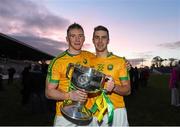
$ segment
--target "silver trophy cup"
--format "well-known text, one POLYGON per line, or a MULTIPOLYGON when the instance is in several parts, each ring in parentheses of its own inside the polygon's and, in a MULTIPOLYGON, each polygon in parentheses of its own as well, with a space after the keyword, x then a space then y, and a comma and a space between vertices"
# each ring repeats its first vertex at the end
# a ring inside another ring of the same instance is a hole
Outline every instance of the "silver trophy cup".
MULTIPOLYGON (((102 73, 92 68, 83 66, 82 65, 74 64, 70 63, 68 66, 66 75, 70 80, 74 88, 75 87, 77 89, 83 89, 88 93, 96 93, 103 89, 103 85, 105 80, 105 75, 102 73)), ((66 117, 73 121, 78 123, 79 122, 91 121, 92 117, 92 115, 90 111, 84 106, 84 103, 80 102, 68 101, 64 101, 63 105, 61 107, 61 111, 65 117, 66 117)))

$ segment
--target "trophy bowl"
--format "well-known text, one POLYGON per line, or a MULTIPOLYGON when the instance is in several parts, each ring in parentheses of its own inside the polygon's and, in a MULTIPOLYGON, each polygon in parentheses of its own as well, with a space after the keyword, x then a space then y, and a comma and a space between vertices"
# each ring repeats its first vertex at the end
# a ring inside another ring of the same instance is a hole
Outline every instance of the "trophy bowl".
MULTIPOLYGON (((73 87, 80 90, 84 89, 86 93, 96 93, 100 91, 104 88, 103 87, 105 79, 105 74, 102 73, 92 68, 83 66, 78 64, 74 64, 70 63, 68 66, 66 74, 67 78, 69 78, 73 87)), ((84 103, 72 101, 68 100, 70 101, 64 101, 64 102, 61 106, 61 111, 64 116, 73 122, 73 121, 76 123, 90 121, 92 120, 92 114, 84 105, 84 103)))
POLYGON ((83 66, 82 65, 71 65, 70 63, 70 69, 71 67, 72 66, 74 66, 73 72, 71 78, 71 82, 75 88, 79 89, 83 89, 88 93, 96 93, 100 91, 102 89, 105 76, 104 74, 92 68, 83 66))

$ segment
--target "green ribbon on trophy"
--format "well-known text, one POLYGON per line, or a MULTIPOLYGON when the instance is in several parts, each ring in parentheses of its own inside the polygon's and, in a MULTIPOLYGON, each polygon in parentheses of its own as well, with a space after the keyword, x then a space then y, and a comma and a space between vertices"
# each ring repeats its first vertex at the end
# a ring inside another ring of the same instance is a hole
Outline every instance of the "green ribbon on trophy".
POLYGON ((94 104, 90 110, 92 113, 95 113, 98 109, 99 111, 97 118, 99 122, 101 122, 104 116, 104 112, 106 111, 107 108, 108 114, 108 123, 112 123, 113 119, 114 109, 114 107, 111 101, 108 96, 108 94, 107 96, 105 92, 103 89, 101 95, 97 97, 94 104))

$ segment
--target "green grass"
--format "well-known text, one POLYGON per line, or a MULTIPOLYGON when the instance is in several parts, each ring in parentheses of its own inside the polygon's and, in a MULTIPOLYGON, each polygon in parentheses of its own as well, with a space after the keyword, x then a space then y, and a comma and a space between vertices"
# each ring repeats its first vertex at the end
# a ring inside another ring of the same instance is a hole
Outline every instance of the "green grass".
POLYGON ((23 106, 21 104, 21 100, 22 96, 20 92, 21 90, 21 85, 19 80, 15 80, 14 84, 8 85, 6 79, 3 83, 4 90, 2 91, 0 91, 0 126, 5 125, 11 126, 14 125, 29 125, 27 126, 39 125, 43 126, 44 125, 52 125, 53 121, 53 114, 48 111, 46 112, 41 112, 41 108, 40 108, 34 111, 36 112, 32 112, 32 105, 28 104, 29 105, 23 106))
POLYGON ((140 88, 135 95, 125 97, 126 106, 128 115, 129 123, 131 125, 167 125, 165 126, 174 125, 180 125, 180 108, 170 106, 170 91, 168 87, 168 83, 169 77, 168 75, 151 75, 149 79, 148 86, 144 88, 140 87, 140 88))

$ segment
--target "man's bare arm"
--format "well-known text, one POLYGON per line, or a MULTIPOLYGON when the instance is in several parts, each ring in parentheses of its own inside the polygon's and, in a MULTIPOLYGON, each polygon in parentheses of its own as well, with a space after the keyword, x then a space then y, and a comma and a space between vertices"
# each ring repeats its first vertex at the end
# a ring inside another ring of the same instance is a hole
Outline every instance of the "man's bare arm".
POLYGON ((129 95, 131 93, 131 89, 130 82, 129 80, 125 81, 121 81, 122 84, 120 85, 115 85, 113 91, 114 92, 122 96, 129 95))
POLYGON ((107 81, 107 85, 106 90, 109 92, 114 92, 122 96, 129 95, 131 93, 131 89, 130 82, 129 80, 121 81, 121 84, 115 84, 115 83, 114 79, 110 76, 107 76, 108 79, 111 79, 107 81))
POLYGON ((87 94, 86 92, 82 90, 78 90, 67 92, 57 89, 58 84, 48 83, 48 81, 46 81, 46 83, 45 94, 48 99, 59 100, 63 100, 61 101, 65 100, 70 99, 74 101, 76 101, 85 102, 87 98, 87 94))
POLYGON ((58 84, 56 83, 57 84, 51 83, 50 84, 47 80, 46 83, 45 94, 48 99, 59 100, 63 100, 70 99, 70 96, 68 92, 65 92, 61 90, 57 90, 57 88, 58 84))

